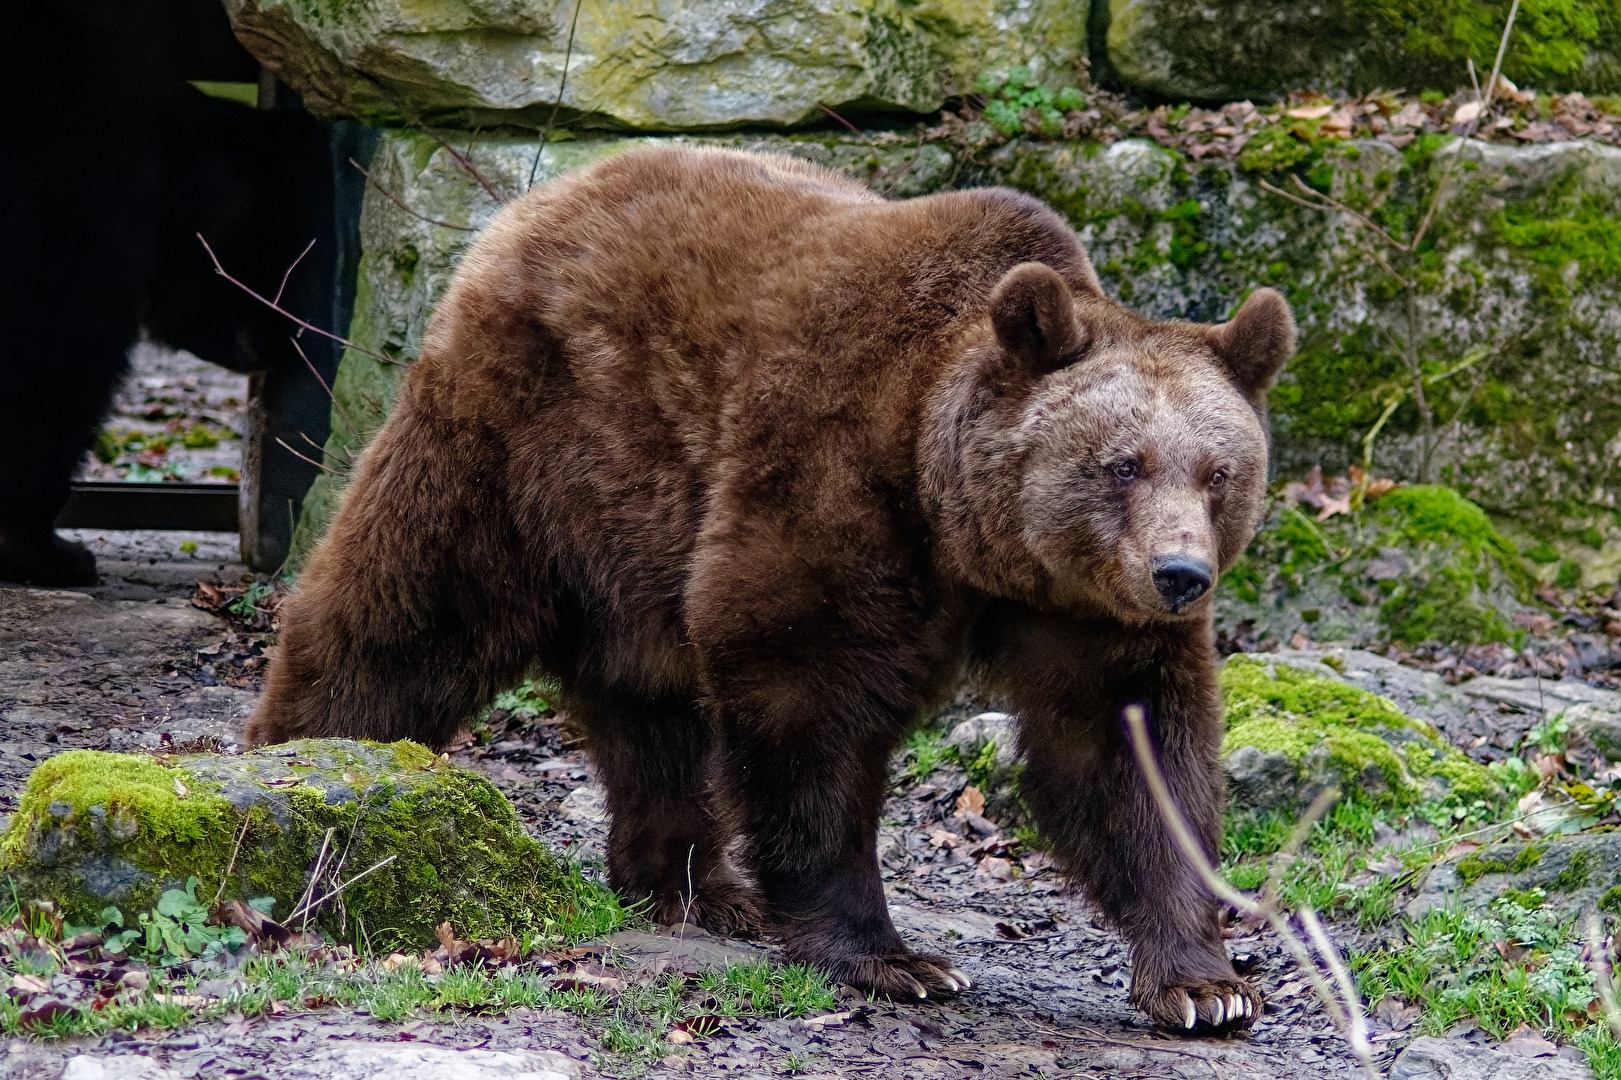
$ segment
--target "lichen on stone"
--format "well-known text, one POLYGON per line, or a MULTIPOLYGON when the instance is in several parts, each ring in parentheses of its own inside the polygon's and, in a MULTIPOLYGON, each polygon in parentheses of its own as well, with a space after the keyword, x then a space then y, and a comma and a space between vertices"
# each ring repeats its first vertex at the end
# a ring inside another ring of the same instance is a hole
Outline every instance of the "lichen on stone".
POLYGON ((343 881, 342 901, 321 907, 311 922, 338 937, 364 936, 374 946, 427 944, 445 920, 467 939, 557 928, 575 902, 568 876, 546 848, 526 834, 506 798, 480 775, 449 766, 419 744, 307 740, 235 757, 203 754, 160 758, 89 751, 69 751, 42 764, 29 779, 10 829, 0 839, 0 872, 9 877, 22 897, 51 897, 70 920, 87 921, 109 903, 126 911, 149 908, 161 893, 193 876, 224 899, 275 898, 274 916, 286 918, 309 889, 321 896, 343 881), (310 875, 319 861, 325 868, 313 887, 310 875))
POLYGON ((1246 809, 1285 809, 1305 802, 1331 785, 1348 797, 1395 810, 1409 810, 1426 803, 1465 807, 1498 801, 1503 793, 1485 770, 1458 751, 1430 724, 1407 715, 1391 701, 1334 678, 1260 656, 1236 655, 1226 661, 1220 675, 1227 729, 1220 750, 1232 774, 1234 758, 1269 757, 1288 766, 1283 775, 1272 774, 1265 791, 1247 785, 1242 774, 1235 778, 1235 803, 1246 809))

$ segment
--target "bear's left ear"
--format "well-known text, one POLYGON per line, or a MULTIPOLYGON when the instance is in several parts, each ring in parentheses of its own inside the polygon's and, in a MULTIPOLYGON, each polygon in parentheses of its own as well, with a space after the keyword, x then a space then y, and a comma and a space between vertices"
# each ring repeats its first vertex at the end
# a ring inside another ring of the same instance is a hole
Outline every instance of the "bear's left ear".
POLYGON ((1074 361, 1085 346, 1088 336, 1076 315, 1073 295, 1067 283, 1051 266, 1030 262, 1017 265, 1007 272, 992 292, 989 305, 992 323, 1000 343, 1028 371, 1039 376, 1065 366, 1074 361))
POLYGON ((1210 329, 1210 342, 1236 387, 1253 401, 1264 402, 1266 393, 1287 361, 1293 356, 1296 348, 1296 329, 1292 314, 1284 298, 1272 288, 1260 288, 1250 295, 1230 321, 1210 329))

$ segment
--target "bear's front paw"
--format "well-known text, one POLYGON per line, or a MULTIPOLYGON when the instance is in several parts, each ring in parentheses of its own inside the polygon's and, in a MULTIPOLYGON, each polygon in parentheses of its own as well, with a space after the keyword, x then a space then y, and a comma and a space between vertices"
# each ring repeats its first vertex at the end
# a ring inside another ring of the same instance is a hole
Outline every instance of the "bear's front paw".
POLYGON ((832 978, 861 990, 896 999, 921 999, 951 997, 971 987, 971 979, 944 957, 907 951, 820 961, 832 978))
POLYGON ((1146 996, 1136 1004, 1160 1025, 1186 1033, 1229 1033, 1251 1027, 1260 1014, 1263 1004, 1262 996, 1246 981, 1236 979, 1168 986, 1146 996))

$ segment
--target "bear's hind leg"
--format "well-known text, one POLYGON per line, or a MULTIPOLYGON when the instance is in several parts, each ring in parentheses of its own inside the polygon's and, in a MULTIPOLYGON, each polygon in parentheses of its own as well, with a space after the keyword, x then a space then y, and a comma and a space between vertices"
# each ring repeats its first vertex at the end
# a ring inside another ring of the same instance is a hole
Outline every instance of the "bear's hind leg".
POLYGON ((248 725, 248 742, 253 746, 305 737, 411 739, 436 748, 444 744, 502 689, 514 685, 541 655, 555 624, 543 562, 527 549, 511 519, 495 460, 502 450, 482 436, 425 413, 408 378, 396 411, 363 458, 330 532, 313 553, 281 611, 279 654, 270 664, 266 689, 248 725))
POLYGON ((610 821, 608 864, 610 885, 627 899, 652 901, 651 917, 663 926, 687 922, 724 935, 753 936, 762 928, 756 891, 726 856, 730 832, 709 802, 707 785, 711 741, 709 724, 696 701, 674 697, 652 698, 613 688, 585 689, 575 685, 568 695, 572 716, 583 724, 591 757, 607 790, 610 821))

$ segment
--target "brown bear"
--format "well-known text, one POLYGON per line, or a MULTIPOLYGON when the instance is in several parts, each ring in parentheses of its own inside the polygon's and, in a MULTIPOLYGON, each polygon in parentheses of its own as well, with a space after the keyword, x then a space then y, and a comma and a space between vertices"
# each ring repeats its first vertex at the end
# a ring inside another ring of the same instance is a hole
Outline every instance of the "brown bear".
POLYGON ((1120 718, 1127 703, 1145 703, 1163 770, 1213 857, 1221 824, 1220 713, 1209 599, 1218 571, 1240 556, 1258 522, 1267 469, 1266 391, 1295 346, 1293 318, 1277 293, 1260 289, 1222 326, 1146 321, 1106 297, 1075 233, 1041 202, 1006 189, 963 190, 895 203, 802 160, 713 150, 667 148, 630 151, 530 192, 502 211, 463 259, 385 426, 365 453, 340 511, 283 609, 281 647, 248 733, 253 744, 317 735, 444 743, 482 706, 533 668, 557 679, 608 792, 610 883, 627 896, 651 898, 657 917, 735 930, 762 918, 791 956, 863 989, 918 997, 958 991, 969 981, 945 959, 908 950, 887 914, 874 843, 889 761, 908 731, 968 668, 1018 711, 1025 798, 1071 874, 1133 947, 1133 1003, 1174 1028, 1231 1029, 1251 1024, 1261 1000, 1226 957, 1216 905, 1176 850, 1135 766, 1120 718))

